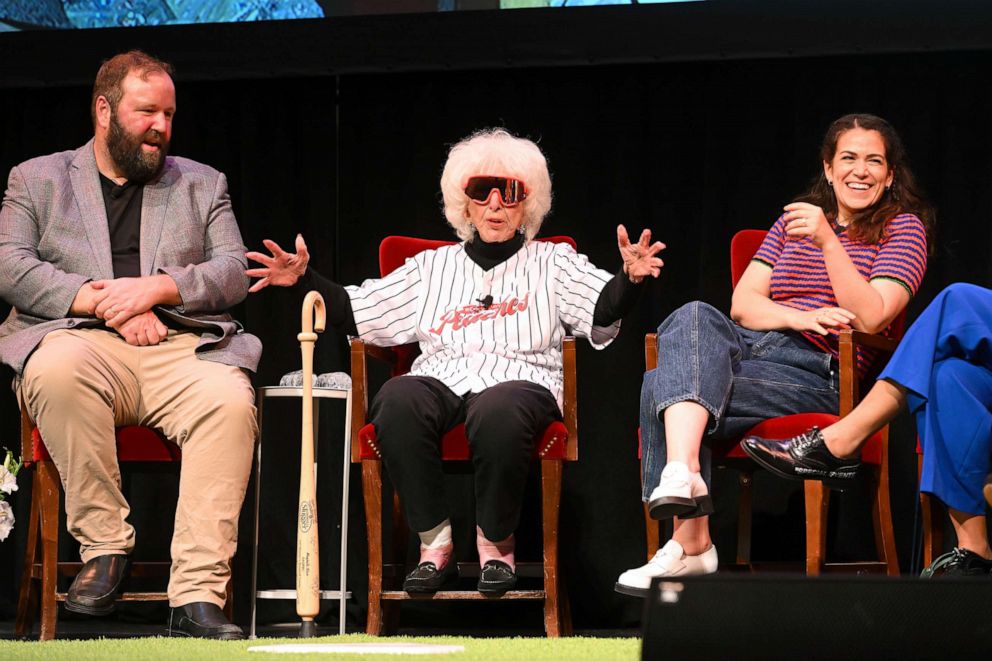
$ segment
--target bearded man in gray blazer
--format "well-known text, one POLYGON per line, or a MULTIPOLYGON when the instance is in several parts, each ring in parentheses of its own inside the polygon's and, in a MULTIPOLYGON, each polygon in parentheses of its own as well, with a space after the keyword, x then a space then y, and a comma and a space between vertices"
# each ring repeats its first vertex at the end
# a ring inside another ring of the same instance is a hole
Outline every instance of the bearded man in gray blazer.
POLYGON ((81 148, 30 160, 12 168, 0 215, 0 295, 15 308, 0 328, 0 360, 17 371, 17 395, 38 427, 64 485, 68 529, 80 543, 83 568, 68 591, 67 609, 96 616, 111 612, 134 544, 134 529, 125 521, 130 509, 121 492, 114 427, 137 424, 153 427, 180 446, 183 456, 172 552, 169 634, 239 639, 244 633, 222 614, 237 535, 237 521, 247 484, 256 429, 253 391, 246 371, 256 369, 262 346, 224 311, 244 299, 248 285, 243 243, 231 206, 223 173, 191 160, 167 156, 176 101, 170 66, 137 50, 108 59, 97 74, 91 105, 95 137, 81 148))

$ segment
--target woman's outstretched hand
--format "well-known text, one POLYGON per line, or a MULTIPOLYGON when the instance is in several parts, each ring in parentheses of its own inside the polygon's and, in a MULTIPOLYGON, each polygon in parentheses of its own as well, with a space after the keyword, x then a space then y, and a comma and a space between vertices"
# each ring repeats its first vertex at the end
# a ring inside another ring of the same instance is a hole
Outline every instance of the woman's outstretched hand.
POLYGON ((295 241, 296 253, 286 253, 276 242, 266 239, 262 242, 272 255, 251 251, 246 253, 247 259, 262 264, 262 268, 252 268, 245 271, 248 276, 260 278, 249 288, 248 292, 256 292, 270 285, 287 287, 293 286, 306 271, 310 256, 302 235, 298 234, 295 241))
POLYGON ((633 283, 640 283, 646 276, 659 277, 664 264, 662 260, 655 256, 665 248, 665 244, 658 242, 651 243, 652 234, 650 229, 643 230, 639 240, 635 245, 630 242, 626 228, 622 224, 617 227, 618 246, 623 262, 623 269, 633 283))

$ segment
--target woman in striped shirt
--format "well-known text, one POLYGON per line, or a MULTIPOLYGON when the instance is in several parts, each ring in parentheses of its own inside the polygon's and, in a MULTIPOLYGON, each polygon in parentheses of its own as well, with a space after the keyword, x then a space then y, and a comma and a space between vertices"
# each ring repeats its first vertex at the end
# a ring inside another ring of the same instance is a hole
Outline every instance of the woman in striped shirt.
MULTIPOLYGON (((662 367, 645 374, 641 404, 644 494, 653 518, 676 518, 673 538, 644 566, 622 573, 615 588, 626 594, 645 594, 652 577, 712 573, 719 563, 710 536, 707 515, 711 513, 709 453, 703 439, 738 436, 763 419, 806 411, 837 411, 838 385, 835 373, 838 330, 849 327, 883 335, 915 293, 925 272, 930 214, 914 182, 900 138, 887 121, 869 114, 843 116, 829 127, 821 149, 822 170, 807 193, 785 207, 734 290, 730 318, 702 302, 689 303, 671 314, 658 328, 658 346, 662 367)), ((858 370, 863 374, 874 356, 864 351, 858 355, 858 370)))
POLYGON ((614 274, 598 269, 566 243, 533 241, 551 206, 551 182, 545 158, 535 143, 496 129, 477 132, 452 147, 441 180, 445 216, 462 242, 418 253, 393 272, 357 286, 341 287, 307 268, 309 257, 301 236, 295 254, 284 253, 273 241, 264 241, 272 255, 250 252, 246 256, 264 266, 246 272, 261 279, 249 289, 254 292, 270 284, 318 289, 327 301, 328 321, 339 330, 384 347, 417 342, 421 352, 407 375, 389 380, 376 395, 369 412, 386 469, 401 497, 409 525, 421 538, 420 564, 403 581, 408 592, 434 592, 457 574, 440 458, 440 437, 463 421, 475 469, 476 541, 481 567, 478 590, 491 593, 503 592, 515 584, 514 533, 519 520, 525 481, 536 436, 561 415, 563 384, 561 342, 566 333, 587 337, 596 349, 604 348, 618 335, 620 319, 633 305, 644 277, 658 277, 663 262, 656 255, 664 246, 645 229, 634 244, 621 224, 617 229, 618 249, 624 265, 614 274))

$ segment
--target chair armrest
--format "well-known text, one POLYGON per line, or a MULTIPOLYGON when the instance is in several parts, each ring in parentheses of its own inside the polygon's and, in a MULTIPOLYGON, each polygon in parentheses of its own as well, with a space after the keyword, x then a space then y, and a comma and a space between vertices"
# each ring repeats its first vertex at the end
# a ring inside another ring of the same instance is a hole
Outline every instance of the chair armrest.
POLYGON ((657 333, 649 333, 645 335, 644 345, 645 365, 646 370, 657 369, 658 359, 657 333))
POLYGON ((350 348, 352 385, 351 416, 351 463, 360 463, 360 445, 359 432, 366 424, 368 401, 367 355, 373 355, 372 347, 359 338, 351 337, 349 340, 350 348))
POLYGON ((360 444, 358 432, 367 424, 368 396, 367 358, 371 357, 381 361, 393 368, 397 366, 399 359, 397 352, 391 348, 372 345, 357 337, 349 338, 351 358, 352 396, 351 436, 352 440, 352 463, 360 463, 360 444))
POLYGON ((364 341, 357 338, 352 338, 352 342, 358 342, 362 345, 365 355, 374 358, 387 364, 391 367, 395 366, 399 359, 397 353, 391 348, 385 347, 381 347, 374 345, 365 343, 364 341))
POLYGON ((840 396, 839 413, 841 417, 846 416, 857 404, 860 400, 859 387, 861 383, 857 373, 856 354, 858 347, 865 347, 889 353, 893 352, 898 345, 898 341, 881 335, 871 334, 851 329, 842 329, 839 335, 840 396))
POLYGON ((898 345, 898 341, 892 338, 880 335, 871 334, 855 330, 845 331, 850 333, 855 346, 862 346, 891 353, 894 352, 898 345))

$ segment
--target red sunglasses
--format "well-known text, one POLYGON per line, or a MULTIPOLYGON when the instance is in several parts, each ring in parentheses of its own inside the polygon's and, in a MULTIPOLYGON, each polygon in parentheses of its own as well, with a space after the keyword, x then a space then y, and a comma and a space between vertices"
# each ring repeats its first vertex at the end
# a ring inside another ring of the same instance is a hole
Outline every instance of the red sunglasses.
POLYGON ((519 204, 527 198, 527 189, 523 181, 512 177, 492 176, 474 176, 469 178, 464 190, 467 196, 478 204, 485 204, 489 199, 493 190, 495 189, 505 207, 513 207, 519 204))

